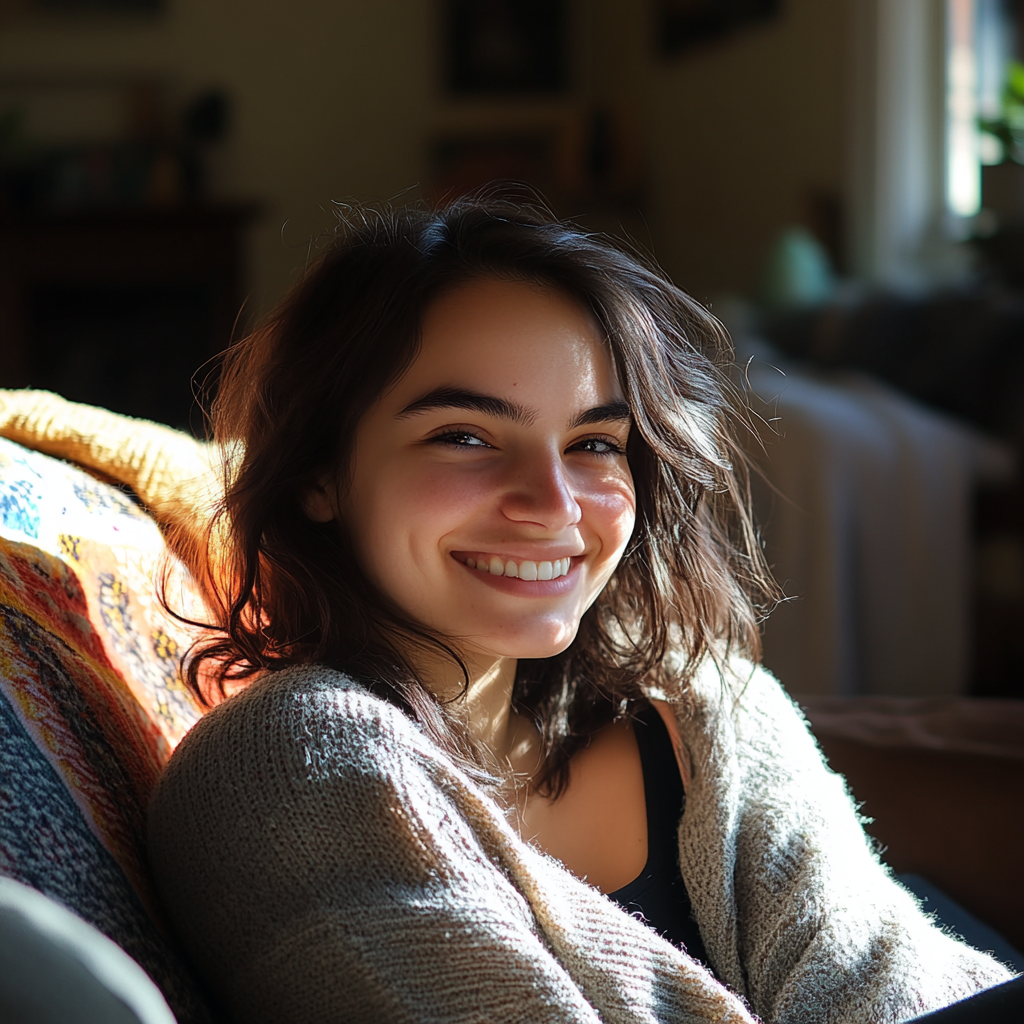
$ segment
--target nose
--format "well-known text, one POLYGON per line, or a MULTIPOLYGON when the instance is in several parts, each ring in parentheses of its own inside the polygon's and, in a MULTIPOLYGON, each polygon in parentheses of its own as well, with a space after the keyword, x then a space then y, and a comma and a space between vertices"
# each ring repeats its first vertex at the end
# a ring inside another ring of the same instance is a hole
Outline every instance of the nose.
POLYGON ((560 452, 555 451, 542 457, 535 456, 523 460, 513 468, 509 485, 502 502, 502 511, 507 518, 518 523, 535 523, 551 531, 559 531, 578 524, 583 515, 573 483, 562 461, 560 452))

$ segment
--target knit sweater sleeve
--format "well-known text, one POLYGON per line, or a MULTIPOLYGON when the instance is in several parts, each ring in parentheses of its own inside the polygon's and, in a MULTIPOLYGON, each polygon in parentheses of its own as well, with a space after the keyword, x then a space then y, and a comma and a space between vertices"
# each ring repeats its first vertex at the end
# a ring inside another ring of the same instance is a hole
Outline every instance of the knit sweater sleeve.
POLYGON ((306 668, 269 675, 207 715, 180 744, 156 793, 150 814, 150 850, 154 875, 178 936, 233 1020, 258 1022, 470 1022, 553 1024, 715 1020, 751 1024, 740 1002, 693 962, 564 870, 515 839, 494 803, 458 771, 402 712, 327 669, 306 668))
POLYGON ((740 662, 733 677, 705 677, 700 711, 680 717, 680 725, 696 764, 680 833, 680 860, 704 939, 720 977, 744 995, 764 1020, 781 1024, 895 1024, 948 1004, 1008 979, 1012 975, 990 957, 945 934, 921 912, 917 900, 891 877, 867 839, 843 778, 828 769, 802 715, 769 672, 740 662))

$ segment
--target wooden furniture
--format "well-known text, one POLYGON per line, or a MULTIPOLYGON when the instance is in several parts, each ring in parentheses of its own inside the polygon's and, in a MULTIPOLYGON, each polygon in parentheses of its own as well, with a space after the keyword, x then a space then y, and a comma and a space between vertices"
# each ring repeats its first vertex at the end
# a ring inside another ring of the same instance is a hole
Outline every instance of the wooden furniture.
POLYGON ((861 812, 872 820, 867 830, 882 847, 884 860, 897 872, 920 874, 1019 949, 1024 951, 1024 876, 1021 871, 1024 838, 1024 700, 955 698, 841 697, 799 696, 830 767, 845 775, 855 799, 863 802, 861 812))
POLYGON ((230 341, 242 299, 242 230, 256 213, 252 205, 196 206, 150 208, 96 208, 71 211, 0 214, 0 387, 51 387, 71 398, 185 426, 193 400, 189 381, 201 365, 230 341))

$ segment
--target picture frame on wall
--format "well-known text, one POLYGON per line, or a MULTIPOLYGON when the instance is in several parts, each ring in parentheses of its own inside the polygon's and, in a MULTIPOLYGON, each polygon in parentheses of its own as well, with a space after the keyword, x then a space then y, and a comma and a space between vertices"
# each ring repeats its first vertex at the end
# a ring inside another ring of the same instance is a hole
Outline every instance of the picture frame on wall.
POLYGON ((757 23, 771 21, 781 13, 782 0, 655 0, 658 49, 666 56, 672 56, 691 48, 723 38, 741 29, 757 23))
POLYGON ((567 0, 445 0, 444 10, 445 58, 445 83, 449 93, 459 96, 530 96, 559 94, 567 88, 567 0))
POLYGON ((545 118, 537 118, 533 124, 504 128, 454 130, 436 135, 430 148, 430 185, 435 202, 497 182, 524 190, 527 198, 535 201, 539 192, 556 210, 560 207, 635 205, 643 182, 643 157, 632 111, 622 106, 596 105, 557 113, 545 118))
POLYGON ((434 199, 440 201, 453 195, 460 195, 496 181, 536 189, 549 196, 558 191, 561 184, 561 153, 564 136, 563 125, 547 124, 519 130, 473 131, 444 134, 434 140, 431 149, 431 182, 434 199))

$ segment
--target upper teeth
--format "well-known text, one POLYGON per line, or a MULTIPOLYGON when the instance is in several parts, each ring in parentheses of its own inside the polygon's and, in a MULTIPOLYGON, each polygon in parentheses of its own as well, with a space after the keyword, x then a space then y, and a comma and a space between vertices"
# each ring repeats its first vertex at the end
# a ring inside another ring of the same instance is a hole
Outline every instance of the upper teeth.
POLYGON ((507 576, 530 581, 555 579, 568 573, 571 561, 569 557, 540 562, 525 560, 517 562, 495 555, 478 559, 467 557, 465 563, 468 567, 499 576, 507 576))

